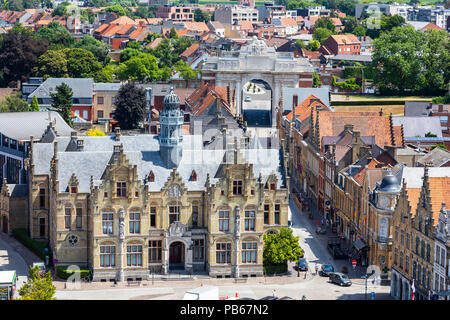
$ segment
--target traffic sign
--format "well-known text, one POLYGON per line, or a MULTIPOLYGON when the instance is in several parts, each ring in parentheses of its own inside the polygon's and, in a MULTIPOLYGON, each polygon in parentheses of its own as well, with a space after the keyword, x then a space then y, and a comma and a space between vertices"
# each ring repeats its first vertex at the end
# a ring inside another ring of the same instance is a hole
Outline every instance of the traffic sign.
POLYGON ((357 262, 356 260, 352 260, 352 265, 354 270, 356 268, 357 262))

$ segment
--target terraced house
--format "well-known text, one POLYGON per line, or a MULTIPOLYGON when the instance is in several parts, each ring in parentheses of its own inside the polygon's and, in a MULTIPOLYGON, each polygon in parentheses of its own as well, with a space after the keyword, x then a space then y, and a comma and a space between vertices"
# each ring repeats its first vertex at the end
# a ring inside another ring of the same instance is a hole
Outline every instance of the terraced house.
MULTIPOLYGON (((117 131, 115 135, 104 137, 81 137, 74 132, 70 138, 57 137, 50 143, 34 143, 31 148, 30 171, 31 216, 49 211, 48 235, 53 255, 62 266, 74 264, 91 268, 95 281, 110 280, 146 279, 152 272, 166 274, 175 269, 183 269, 187 272, 208 272, 210 276, 225 277, 258 276, 263 275, 263 234, 288 226, 288 191, 289 179, 286 170, 287 155, 278 149, 266 149, 255 143, 249 143, 254 149, 242 148, 238 139, 230 139, 223 130, 223 145, 214 149, 205 149, 202 135, 182 135, 184 113, 179 107, 179 98, 172 90, 164 99, 164 108, 161 113, 159 135, 125 135, 117 131)), ((30 231, 34 239, 38 237, 38 226, 35 219, 30 231)))
POLYGON ((412 300, 412 281, 415 287, 414 300, 427 300, 447 290, 444 296, 448 296, 448 282, 446 285, 445 271, 440 269, 446 263, 446 244, 444 243, 438 246, 436 235, 441 235, 447 233, 447 220, 450 184, 450 171, 445 168, 407 168, 411 171, 417 171, 413 174, 409 174, 404 181, 393 216, 393 259, 391 285, 391 294, 394 298, 402 300, 412 300), (438 253, 435 247, 440 248, 438 253))

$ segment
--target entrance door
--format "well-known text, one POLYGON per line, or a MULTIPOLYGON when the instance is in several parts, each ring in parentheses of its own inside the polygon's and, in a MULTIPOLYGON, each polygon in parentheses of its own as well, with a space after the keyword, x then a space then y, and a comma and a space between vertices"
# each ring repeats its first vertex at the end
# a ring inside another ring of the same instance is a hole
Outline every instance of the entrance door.
POLYGON ((169 250, 169 268, 172 269, 184 269, 184 244, 180 242, 175 242, 170 245, 169 250))
POLYGON ((8 220, 7 216, 3 216, 2 219, 2 230, 4 233, 8 233, 8 220))

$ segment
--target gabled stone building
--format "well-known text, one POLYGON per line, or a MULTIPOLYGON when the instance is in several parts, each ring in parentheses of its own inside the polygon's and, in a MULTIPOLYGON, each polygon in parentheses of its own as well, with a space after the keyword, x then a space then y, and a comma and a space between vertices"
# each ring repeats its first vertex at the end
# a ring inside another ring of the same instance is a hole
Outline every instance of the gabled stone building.
POLYGON ((94 280, 146 279, 152 272, 166 274, 175 269, 191 272, 207 272, 212 276, 223 277, 262 276, 263 234, 288 226, 288 192, 289 178, 286 171, 287 157, 283 150, 263 148, 259 145, 249 149, 242 149, 237 140, 224 136, 224 148, 204 149, 201 135, 183 135, 181 130, 183 111, 179 109, 179 98, 171 91, 164 99, 164 109, 160 115, 161 127, 159 135, 143 135, 129 136, 116 132, 115 136, 99 137, 78 136, 74 133, 70 138, 57 137, 50 143, 32 143, 30 163, 30 207, 31 234, 33 238, 42 238, 39 232, 39 216, 49 213, 44 238, 49 238, 52 253, 60 265, 74 265, 87 266, 92 270, 94 280))

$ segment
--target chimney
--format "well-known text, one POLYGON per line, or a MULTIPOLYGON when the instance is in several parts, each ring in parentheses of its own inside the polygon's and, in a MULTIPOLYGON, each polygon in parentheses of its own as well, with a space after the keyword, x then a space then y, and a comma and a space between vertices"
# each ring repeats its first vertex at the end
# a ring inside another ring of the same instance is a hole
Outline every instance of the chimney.
POLYGON ((350 124, 346 124, 345 126, 344 124, 344 131, 348 131, 353 132, 353 130, 354 126, 350 124))
POLYGON ((443 112, 443 106, 444 105, 440 104, 438 106, 438 112, 443 112))

